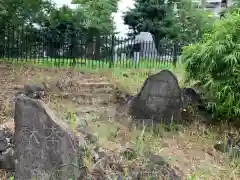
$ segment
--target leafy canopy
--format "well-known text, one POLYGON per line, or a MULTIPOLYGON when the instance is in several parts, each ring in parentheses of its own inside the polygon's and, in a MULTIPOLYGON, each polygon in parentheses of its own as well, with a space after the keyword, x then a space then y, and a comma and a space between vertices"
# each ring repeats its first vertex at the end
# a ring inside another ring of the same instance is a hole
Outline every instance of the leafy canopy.
POLYGON ((238 10, 233 13, 226 16, 226 18, 219 20, 214 23, 212 31, 204 36, 200 42, 190 46, 185 47, 183 53, 183 62, 186 64, 187 80, 193 80, 197 82, 199 86, 203 91, 205 95, 210 101, 208 105, 212 110, 216 116, 233 119, 239 117, 240 113, 240 66, 240 15, 238 10))
POLYGON ((148 1, 142 0, 136 0, 135 7, 125 13, 124 18, 124 23, 129 26, 133 33, 135 35, 142 31, 146 31, 152 33, 155 39, 156 45, 160 40, 165 39, 178 40, 182 42, 190 43, 195 42, 201 38, 203 34, 209 30, 216 18, 210 16, 210 13, 198 7, 190 0, 152 0, 148 1))
POLYGON ((93 29, 94 31, 98 31, 108 33, 113 32, 114 28, 113 17, 112 19, 112 14, 117 11, 117 6, 118 0, 73 0, 72 3, 74 4, 78 4, 77 9, 76 11, 81 13, 85 15, 85 21, 82 21, 88 29, 93 29))

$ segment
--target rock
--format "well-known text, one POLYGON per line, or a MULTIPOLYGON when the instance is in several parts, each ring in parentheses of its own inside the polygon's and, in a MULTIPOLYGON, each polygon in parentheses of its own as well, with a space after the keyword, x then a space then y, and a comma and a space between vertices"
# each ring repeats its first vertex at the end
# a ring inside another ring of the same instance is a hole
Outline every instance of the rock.
POLYGON ((70 178, 75 179, 79 178, 84 172, 79 168, 83 166, 82 156, 81 158, 78 148, 78 140, 73 134, 70 128, 63 122, 57 119, 44 103, 40 100, 32 99, 22 94, 16 97, 15 110, 15 134, 14 136, 15 144, 16 162, 15 175, 14 179, 19 180, 29 180, 33 178, 40 180, 53 179, 65 180, 70 178))
POLYGON ((98 137, 95 135, 88 133, 86 136, 86 140, 87 140, 91 143, 96 144, 98 141, 98 137))
POLYGON ((230 136, 226 143, 217 143, 214 145, 214 149, 218 151, 223 153, 227 153, 230 157, 237 158, 239 158, 240 156, 240 141, 238 140, 236 140, 231 137, 230 136))
POLYGON ((44 89, 45 88, 40 85, 34 84, 26 84, 25 86, 24 84, 24 89, 25 95, 26 95, 31 98, 34 98, 39 99, 43 97, 45 93, 44 89))
POLYGON ((137 158, 137 154, 135 150, 131 148, 128 148, 122 152, 122 155, 128 160, 132 160, 137 158))
POLYGON ((161 165, 165 164, 165 160, 160 156, 156 155, 151 155, 149 158, 150 162, 155 163, 153 164, 161 165))
POLYGON ((68 77, 64 77, 66 78, 61 78, 61 79, 57 81, 56 86, 58 89, 59 87, 59 90, 63 91, 61 92, 65 92, 72 86, 73 86, 72 78, 68 77))
POLYGON ((14 171, 15 169, 15 165, 14 150, 11 146, 10 148, 6 149, 6 151, 5 151, 0 154, 0 169, 4 169, 8 171, 14 171))
POLYGON ((144 120, 144 122, 157 123, 162 123, 168 125, 170 125, 172 120, 174 124, 179 122, 181 115, 181 108, 182 104, 181 99, 181 91, 177 79, 173 73, 167 70, 164 70, 156 74, 149 76, 137 96, 132 100, 131 105, 130 113, 132 117, 133 117, 139 122, 138 120, 144 120))
POLYGON ((12 135, 10 131, 4 127, 3 129, 0 129, 0 169, 4 169, 8 171, 13 171, 15 167, 14 162, 14 151, 13 149, 14 145, 12 143, 12 135))
POLYGON ((43 84, 44 88, 44 89, 46 92, 50 92, 51 90, 51 86, 46 82, 41 83, 43 84))
POLYGON ((185 111, 182 111, 182 117, 183 119, 192 121, 193 119, 197 120, 201 122, 209 122, 213 120, 213 117, 211 113, 207 110, 203 100, 201 98, 200 94, 195 91, 194 89, 190 88, 183 88, 181 89, 182 93, 182 105, 184 110, 185 108, 185 111))
POLYGON ((4 139, 0 139, 0 152, 6 151, 6 150, 8 146, 8 142, 6 138, 2 138, 4 139))
POLYGON ((23 88, 17 89, 18 91, 15 95, 17 96, 21 94, 23 94, 31 98, 37 99, 41 99, 45 94, 45 91, 43 86, 35 84, 25 84, 23 88))
POLYGON ((82 128, 87 126, 88 124, 86 120, 82 118, 81 117, 83 116, 79 115, 79 112, 76 116, 77 122, 77 128, 82 128))
POLYGON ((203 102, 201 98, 200 94, 197 93, 194 89, 190 88, 183 88, 181 89, 182 95, 183 108, 185 108, 189 105, 192 105, 196 107, 201 106, 203 106, 203 102))

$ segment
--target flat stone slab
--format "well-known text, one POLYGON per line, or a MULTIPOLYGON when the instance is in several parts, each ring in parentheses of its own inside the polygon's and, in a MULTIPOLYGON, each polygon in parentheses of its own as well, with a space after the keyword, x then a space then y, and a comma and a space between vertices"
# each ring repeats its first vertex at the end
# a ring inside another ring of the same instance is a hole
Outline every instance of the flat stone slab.
POLYGON ((31 179, 44 180, 51 179, 66 180, 70 178, 75 179, 79 178, 81 175, 82 159, 79 153, 78 142, 71 130, 65 123, 56 118, 46 105, 40 100, 32 99, 24 95, 20 95, 16 98, 15 109, 15 135, 14 137, 15 143, 16 163, 14 180, 33 180, 31 179))

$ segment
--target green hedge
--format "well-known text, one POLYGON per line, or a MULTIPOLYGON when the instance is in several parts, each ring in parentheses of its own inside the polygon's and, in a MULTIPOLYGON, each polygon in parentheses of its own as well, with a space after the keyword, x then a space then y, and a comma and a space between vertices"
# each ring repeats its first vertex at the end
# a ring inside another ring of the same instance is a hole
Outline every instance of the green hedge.
POLYGON ((223 19, 216 21, 214 25, 211 33, 205 34, 201 41, 201 42, 184 48, 182 57, 183 61, 186 66, 186 71, 187 81, 192 80, 196 81, 202 91, 209 101, 208 106, 213 112, 215 116, 221 117, 227 119, 239 119, 240 115, 240 45, 240 14, 236 12, 223 19))

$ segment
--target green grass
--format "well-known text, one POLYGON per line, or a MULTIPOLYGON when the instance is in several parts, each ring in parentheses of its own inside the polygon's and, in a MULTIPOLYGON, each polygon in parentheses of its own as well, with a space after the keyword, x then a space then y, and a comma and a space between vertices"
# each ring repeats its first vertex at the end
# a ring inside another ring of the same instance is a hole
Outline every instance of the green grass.
MULTIPOLYGON (((170 63, 162 60, 156 61, 158 60, 150 60, 142 59, 137 63, 136 63, 132 60, 121 61, 119 60, 113 64, 112 65, 110 60, 98 60, 80 59, 76 59, 76 64, 75 68, 86 69, 107 69, 112 67, 116 68, 127 69, 136 68, 151 69, 155 68, 157 69, 168 68, 170 65, 170 63)), ((53 59, 47 58, 44 59, 42 58, 38 59, 30 59, 26 60, 10 59, 3 59, 0 61, 19 63, 23 63, 21 62, 32 64, 38 64, 45 67, 49 68, 56 67, 60 67, 64 68, 71 67, 72 59, 65 59, 61 58, 57 59, 57 58, 53 59)))

